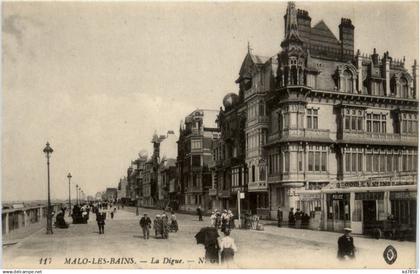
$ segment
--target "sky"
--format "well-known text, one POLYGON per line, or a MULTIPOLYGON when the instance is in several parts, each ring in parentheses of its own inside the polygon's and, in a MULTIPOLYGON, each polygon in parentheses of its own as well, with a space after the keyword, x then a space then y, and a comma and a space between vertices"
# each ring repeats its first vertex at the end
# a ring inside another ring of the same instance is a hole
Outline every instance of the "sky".
MULTIPOLYGON (((48 140, 54 150, 51 159, 51 198, 65 199, 68 195, 67 173, 72 173, 72 196, 76 195, 74 184, 79 184, 89 196, 108 187, 116 187, 120 177, 125 176, 127 168, 141 150, 152 151, 151 140, 153 133, 163 134, 172 129, 177 135, 181 120, 196 108, 219 109, 225 94, 239 91, 235 82, 249 42, 254 54, 273 56, 279 52, 283 37, 286 2, 200 2, 196 3, 132 2, 121 3, 111 2, 2 2, 2 201, 17 200, 47 199, 47 170, 46 159, 42 151, 48 140)), ((406 58, 408 71, 418 54, 418 7, 416 2, 343 2, 339 4, 328 2, 296 2, 296 8, 308 10, 313 26, 322 18, 337 37, 341 17, 351 18, 355 27, 355 48, 365 53, 372 53, 375 47, 381 56, 387 49, 393 58, 406 58)))

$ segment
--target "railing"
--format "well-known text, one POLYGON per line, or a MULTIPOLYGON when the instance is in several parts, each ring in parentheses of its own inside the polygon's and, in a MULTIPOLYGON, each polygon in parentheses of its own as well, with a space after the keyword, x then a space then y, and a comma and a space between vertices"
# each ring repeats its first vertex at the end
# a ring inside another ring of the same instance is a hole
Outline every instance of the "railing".
POLYGON ((289 128, 291 129, 284 129, 282 132, 282 138, 289 137, 297 137, 316 138, 329 138, 330 130, 326 129, 305 129, 307 128, 299 129, 293 129, 289 128))
POLYGON ((231 192, 230 188, 229 190, 223 190, 219 191, 219 197, 230 197, 231 193, 231 192))
POLYGON ((267 183, 264 181, 260 181, 262 182, 249 182, 248 185, 248 191, 263 190, 267 190, 267 183))
MULTIPOLYGON (((32 207, 13 209, 2 209, 2 234, 7 234, 11 232, 20 228, 28 226, 35 223, 39 222, 47 217, 47 208, 46 204, 41 206, 32 207)), ((55 204, 57 205, 52 205, 52 210, 56 213, 59 209, 59 205, 55 204)))
POLYGON ((343 131, 343 140, 353 140, 357 141, 364 140, 387 141, 402 142, 408 143, 412 143, 414 144, 418 142, 418 138, 417 135, 405 135, 393 133, 383 133, 363 132, 345 131, 347 130, 343 131))
POLYGON ((216 196, 217 194, 217 189, 213 188, 210 188, 209 191, 209 196, 216 196))

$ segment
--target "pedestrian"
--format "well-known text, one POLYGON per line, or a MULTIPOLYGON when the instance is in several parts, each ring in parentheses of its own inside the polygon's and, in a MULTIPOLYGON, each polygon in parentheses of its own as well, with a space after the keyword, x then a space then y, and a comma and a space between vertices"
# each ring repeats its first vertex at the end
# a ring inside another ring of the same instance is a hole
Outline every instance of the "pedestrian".
POLYGON ((176 216, 174 212, 172 210, 171 215, 171 230, 169 231, 177 232, 178 230, 178 225, 176 216))
POLYGON ((221 214, 217 209, 216 211, 216 229, 219 229, 221 226, 221 214))
POLYGON ((139 220, 141 221, 139 222, 143 232, 143 235, 144 239, 149 239, 149 233, 151 226, 151 222, 150 218, 149 218, 147 213, 145 213, 143 217, 139 220))
POLYGON ((288 221, 288 223, 290 227, 294 227, 295 223, 295 219, 294 208, 291 208, 289 212, 288 221))
POLYGON ((234 228, 235 227, 234 220, 234 216, 231 210, 228 210, 228 214, 227 212, 228 216, 229 228, 230 230, 234 228))
POLYGON ((199 218, 199 221, 203 221, 202 216, 202 212, 201 207, 200 205, 197 209, 197 213, 199 218))
POLYGON ((230 266, 233 261, 234 255, 234 254, 237 250, 234 239, 230 236, 230 230, 228 229, 223 232, 225 236, 220 240, 220 244, 221 262, 223 264, 227 264, 227 266, 230 266))
POLYGON ((153 226, 155 233, 155 238, 157 238, 158 234, 162 235, 161 226, 161 217, 160 215, 156 215, 154 220, 153 222, 153 226))
POLYGON ((168 239, 169 235, 168 231, 169 229, 169 219, 165 212, 164 214, 161 215, 162 229, 162 238, 164 239, 168 239))
POLYGON ((111 210, 110 214, 111 218, 112 220, 114 216, 114 211, 111 210))
POLYGON ((221 226, 221 231, 223 232, 228 229, 229 229, 229 216, 227 210, 225 210, 227 209, 223 210, 223 212, 221 216, 222 225, 221 226))
POLYGON ((338 248, 337 257, 341 260, 343 260, 347 258, 352 259, 356 258, 355 257, 355 248, 353 240, 353 238, 350 234, 352 230, 350 229, 352 228, 344 228, 344 235, 340 236, 338 240, 338 248))
POLYGON ((217 219, 216 214, 216 213, 217 212, 213 211, 210 217, 211 223, 211 227, 216 227, 217 229, 216 221, 216 217, 217 219))
POLYGON ((278 227, 281 227, 281 225, 283 218, 283 214, 281 208, 282 207, 278 207, 277 214, 277 223, 278 227))
POLYGON ((99 231, 99 234, 104 234, 104 228, 106 215, 104 214, 107 214, 101 211, 99 209, 96 214, 96 219, 99 231))

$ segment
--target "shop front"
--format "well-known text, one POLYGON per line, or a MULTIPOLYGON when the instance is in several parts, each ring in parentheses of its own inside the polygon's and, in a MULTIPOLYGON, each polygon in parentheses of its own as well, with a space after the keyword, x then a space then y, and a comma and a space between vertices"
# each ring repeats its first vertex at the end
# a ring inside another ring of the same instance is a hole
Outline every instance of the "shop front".
POLYGON ((322 226, 324 230, 341 232, 346 227, 351 227, 354 234, 368 234, 376 226, 380 226, 380 222, 392 219, 396 221, 400 227, 406 227, 409 229, 415 229, 416 223, 416 194, 417 188, 414 180, 410 181, 372 181, 346 182, 337 182, 332 187, 321 189, 324 205, 323 212, 326 216, 326 220, 322 226))
POLYGON ((297 203, 299 208, 300 208, 302 212, 310 216, 309 223, 309 228, 315 230, 320 230, 321 228, 322 215, 321 204, 322 203, 320 190, 305 190, 303 191, 297 192, 299 199, 297 203))

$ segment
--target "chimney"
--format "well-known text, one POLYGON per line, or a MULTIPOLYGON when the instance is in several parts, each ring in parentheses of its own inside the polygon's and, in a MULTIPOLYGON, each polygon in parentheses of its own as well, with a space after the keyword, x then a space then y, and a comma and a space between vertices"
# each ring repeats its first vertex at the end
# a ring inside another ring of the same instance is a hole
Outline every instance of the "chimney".
POLYGON ((357 88, 359 93, 362 94, 363 92, 363 79, 362 72, 363 68, 362 61, 362 55, 360 54, 360 50, 357 50, 356 59, 357 57, 357 88))
POLYGON ((419 99, 418 92, 418 67, 417 62, 418 61, 414 60, 414 63, 412 67, 413 85, 413 94, 415 99, 419 99))
POLYGON ((382 61, 383 69, 383 76, 385 79, 385 96, 389 96, 391 94, 390 81, 390 63, 391 59, 390 59, 388 51, 384 54, 382 61))
POLYGON ((308 13, 308 11, 299 9, 297 11, 297 21, 298 29, 300 36, 305 44, 310 42, 311 24, 311 18, 308 13))
POLYGON ((341 20, 341 24, 339 26, 339 36, 341 44, 341 53, 343 60, 352 60, 354 55, 354 27, 351 20, 346 18, 342 18, 341 20))

